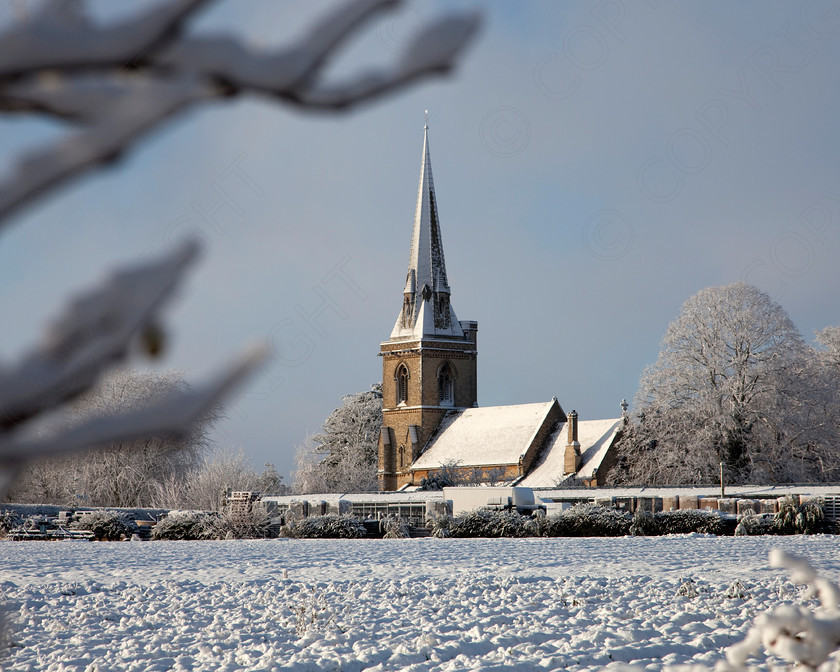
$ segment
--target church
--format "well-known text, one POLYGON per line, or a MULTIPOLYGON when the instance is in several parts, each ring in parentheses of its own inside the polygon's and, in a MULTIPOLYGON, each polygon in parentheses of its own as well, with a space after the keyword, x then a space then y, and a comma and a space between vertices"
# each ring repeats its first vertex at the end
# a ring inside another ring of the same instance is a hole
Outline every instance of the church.
POLYGON ((565 412, 555 397, 546 402, 490 407, 478 407, 477 379, 478 322, 458 319, 451 302, 451 289, 448 282, 430 156, 428 124, 425 124, 421 168, 407 273, 402 294, 402 305, 389 339, 379 345, 382 362, 383 423, 378 444, 378 478, 380 491, 413 489, 442 472, 472 483, 500 483, 540 488, 573 485, 597 486, 615 460, 614 444, 626 420, 626 404, 622 403, 623 417, 604 420, 580 420, 575 411, 565 412))

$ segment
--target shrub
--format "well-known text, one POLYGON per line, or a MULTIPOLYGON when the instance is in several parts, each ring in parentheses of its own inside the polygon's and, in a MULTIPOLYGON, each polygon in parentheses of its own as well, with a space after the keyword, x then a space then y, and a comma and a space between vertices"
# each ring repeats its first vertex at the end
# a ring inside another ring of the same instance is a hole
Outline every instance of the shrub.
POLYGON ((11 530, 19 527, 22 525, 23 521, 22 517, 13 511, 7 510, 3 510, 0 514, 0 537, 5 537, 11 530))
POLYGON ((460 518, 453 519, 451 526, 451 536, 456 537, 517 537, 534 536, 535 532, 533 524, 529 524, 530 519, 524 517, 513 511, 483 510, 477 510, 466 514, 460 518))
POLYGON ((754 536, 763 534, 763 530, 760 517, 752 509, 748 509, 738 516, 738 520, 734 535, 737 536, 754 536))
POLYGON ((347 538, 354 539, 366 536, 366 528, 359 519, 347 514, 340 515, 333 515, 316 516, 290 521, 283 527, 282 532, 285 536, 296 538, 347 538))
POLYGON ((447 538, 452 536, 452 529, 454 525, 454 518, 448 514, 431 515, 426 522, 426 526, 430 531, 430 536, 437 538, 447 538))
POLYGON ((217 524, 218 518, 217 514, 201 511, 171 511, 167 516, 163 518, 154 526, 151 538, 155 540, 196 540, 213 539, 217 537, 217 524))
POLYGON ((214 536, 219 539, 256 539, 269 538, 273 536, 270 517, 264 509, 256 507, 246 513, 232 513, 226 510, 214 520, 214 536))
POLYGON ((79 519, 70 523, 69 527, 73 529, 90 531, 95 539, 101 541, 117 541, 130 538, 139 531, 137 526, 127 513, 110 510, 97 510, 82 514, 79 519))
POLYGON ((822 499, 813 499, 805 502, 800 505, 796 518, 796 527, 797 533, 808 534, 818 534, 822 529, 825 517, 822 499))
POLYGON ((779 534, 816 534, 822 530, 825 520, 823 501, 819 499, 807 500, 799 505, 793 497, 788 495, 780 503, 779 509, 774 518, 775 526, 779 534))
POLYGON ((798 505, 792 496, 788 495, 783 498, 779 504, 779 509, 775 516, 775 524, 780 533, 785 534, 791 534, 795 533, 795 526, 796 516, 798 512, 798 505))
POLYGON ((628 533, 633 536, 654 536, 659 534, 659 529, 654 516, 653 512, 645 510, 638 509, 635 513, 628 533))
POLYGON ((405 538, 409 538, 409 528, 398 515, 396 516, 387 516, 379 520, 379 529, 383 534, 383 538, 388 539, 405 538))
POLYGON ((563 536, 576 537, 599 536, 609 537, 622 536, 629 534, 632 521, 632 515, 624 511, 591 504, 579 504, 557 515, 545 518, 543 536, 563 536))

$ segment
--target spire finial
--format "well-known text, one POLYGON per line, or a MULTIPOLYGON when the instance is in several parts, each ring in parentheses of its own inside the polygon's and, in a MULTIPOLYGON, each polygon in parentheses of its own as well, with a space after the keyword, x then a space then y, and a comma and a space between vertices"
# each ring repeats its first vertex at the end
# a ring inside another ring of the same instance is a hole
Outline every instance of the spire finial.
POLYGON ((428 109, 425 110, 424 119, 424 130, 428 130, 428 109))

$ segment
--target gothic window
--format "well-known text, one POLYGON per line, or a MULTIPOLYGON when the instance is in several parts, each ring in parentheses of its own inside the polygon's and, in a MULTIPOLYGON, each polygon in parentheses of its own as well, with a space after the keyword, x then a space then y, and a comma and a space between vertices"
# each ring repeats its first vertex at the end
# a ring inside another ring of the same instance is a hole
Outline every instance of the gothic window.
POLYGON ((448 406, 454 405, 454 382, 451 368, 449 364, 444 364, 441 369, 438 378, 439 405, 448 406))
POLYGON ((407 367, 402 363, 398 368, 396 373, 397 387, 397 403, 408 403, 408 387, 409 373, 407 367))

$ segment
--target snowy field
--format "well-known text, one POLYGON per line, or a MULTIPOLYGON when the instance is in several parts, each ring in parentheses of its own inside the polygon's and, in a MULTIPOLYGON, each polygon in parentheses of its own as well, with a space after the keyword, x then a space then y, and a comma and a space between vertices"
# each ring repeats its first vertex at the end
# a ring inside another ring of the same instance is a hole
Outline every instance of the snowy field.
POLYGON ((125 670, 598 670, 621 661, 652 670, 683 663, 715 664, 727 645, 742 638, 755 615, 783 601, 802 601, 802 589, 792 586, 783 571, 768 568, 768 550, 774 546, 808 557, 829 579, 840 580, 840 537, 730 537, 677 536, 652 538, 588 539, 424 539, 336 541, 296 540, 116 543, 51 542, 0 542, 0 570, 13 646, 0 660, 2 670, 88 671, 125 670), (694 597, 677 595, 682 581, 692 578, 694 597), (726 594, 737 579, 749 593, 740 597, 726 594))

